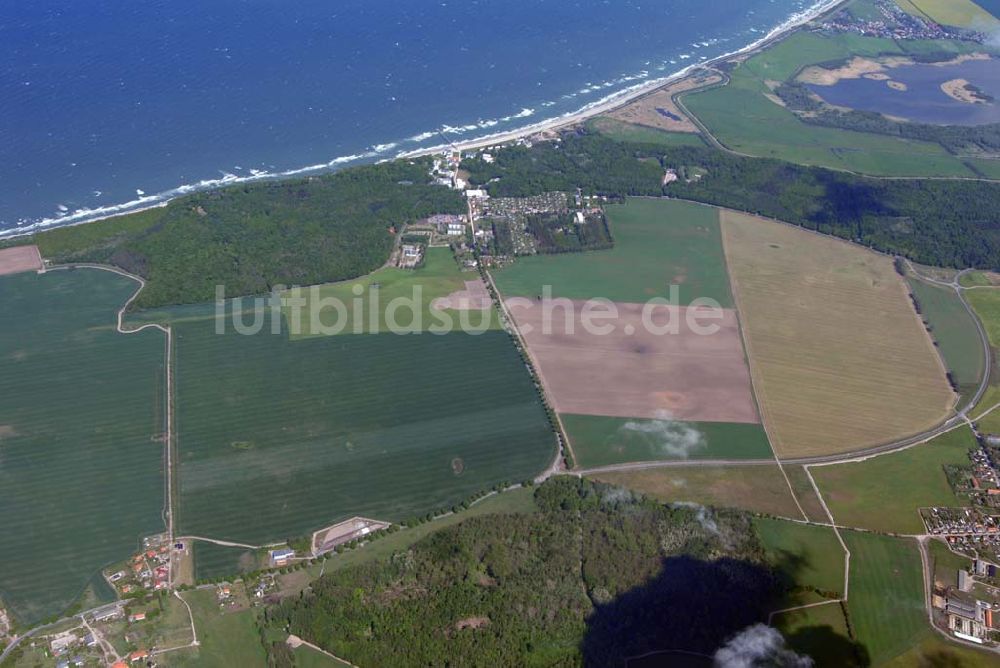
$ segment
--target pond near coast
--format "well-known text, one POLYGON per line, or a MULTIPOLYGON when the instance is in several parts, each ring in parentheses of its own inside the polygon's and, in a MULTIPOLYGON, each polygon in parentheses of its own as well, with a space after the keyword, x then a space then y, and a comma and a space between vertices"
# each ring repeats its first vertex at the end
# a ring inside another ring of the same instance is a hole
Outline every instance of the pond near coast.
POLYGON ((915 64, 889 68, 877 76, 867 75, 860 78, 844 78, 829 86, 808 83, 809 89, 830 104, 861 110, 875 112, 916 122, 946 125, 976 125, 1000 122, 1000 59, 992 58, 951 64, 915 64), (946 93, 943 87, 949 87, 949 83, 954 88, 963 88, 961 82, 968 82, 992 101, 962 101, 946 93))

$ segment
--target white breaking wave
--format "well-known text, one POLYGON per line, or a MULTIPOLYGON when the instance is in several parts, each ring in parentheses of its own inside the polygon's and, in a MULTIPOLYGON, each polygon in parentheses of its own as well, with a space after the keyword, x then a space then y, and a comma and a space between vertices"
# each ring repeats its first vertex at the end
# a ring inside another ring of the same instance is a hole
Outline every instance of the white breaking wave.
MULTIPOLYGON (((140 189, 136 189, 137 198, 123 203, 96 207, 81 207, 71 212, 59 211, 55 216, 32 221, 20 220, 14 228, 0 230, 0 238, 20 236, 49 228, 86 223, 154 207, 164 206, 176 197, 232 184, 291 177, 325 171, 358 162, 382 158, 384 154, 397 148, 403 143, 421 144, 439 135, 462 135, 535 116, 536 109, 526 107, 512 115, 457 126, 443 125, 438 129, 421 132, 402 140, 376 145, 361 153, 335 157, 326 162, 275 172, 252 169, 249 175, 241 176, 225 172, 221 178, 202 180, 194 184, 185 184, 150 196, 140 189)), ((652 89, 688 75, 692 69, 704 63, 698 62, 659 78, 649 79, 650 72, 645 70, 597 84, 589 84, 579 91, 563 95, 559 99, 568 100, 618 85, 632 84, 582 106, 578 109, 538 121, 534 123, 472 138, 476 142, 502 138, 516 132, 530 133, 560 120, 584 114, 594 108, 632 97, 639 90, 652 89)), ((794 14, 753 42, 741 48, 713 57, 712 61, 721 60, 756 48, 777 36, 824 13, 845 0, 818 0, 815 4, 794 14)), ((448 143, 399 152, 394 157, 401 158, 450 148, 448 143)), ((751 27, 747 33, 757 35, 765 31, 751 27)), ((557 105, 554 100, 538 105, 546 108, 557 105)), ((692 54, 684 54, 677 57, 684 60, 692 59, 692 54)), ((708 43, 729 41, 717 39, 708 43)), ((665 62, 676 64, 674 59, 665 62)))

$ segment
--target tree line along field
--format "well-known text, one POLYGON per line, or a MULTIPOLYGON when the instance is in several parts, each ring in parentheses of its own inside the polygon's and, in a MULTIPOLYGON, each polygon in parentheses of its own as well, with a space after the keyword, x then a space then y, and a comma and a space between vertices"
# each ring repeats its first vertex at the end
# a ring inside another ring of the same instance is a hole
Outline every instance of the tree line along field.
POLYGON ((134 551, 144 535, 163 531, 164 479, 164 334, 156 330, 124 335, 115 330, 116 312, 138 287, 137 282, 107 271, 84 269, 0 277, 0 486, 0 597, 25 627, 65 610, 91 582, 97 592, 107 592, 100 570, 134 551))
POLYGON ((737 302, 742 318, 756 394, 773 446, 779 457, 832 454, 892 441, 932 427, 949 413, 954 401, 941 360, 912 307, 901 277, 895 272, 891 260, 851 244, 745 214, 722 211, 723 235, 737 302))
POLYGON ((952 155, 940 144, 852 130, 806 124, 789 110, 771 99, 772 90, 768 83, 789 81, 805 65, 848 59, 852 56, 907 55, 907 49, 920 47, 920 42, 901 42, 845 34, 821 35, 814 32, 799 31, 741 64, 733 71, 728 85, 683 96, 683 103, 726 148, 758 157, 778 158, 796 163, 884 176, 953 176, 972 177, 978 175, 961 159, 952 155))
POLYGON ((177 533, 257 544, 285 540, 357 514, 396 522, 461 502, 473 493, 503 481, 517 481, 537 475, 555 456, 555 438, 531 378, 507 333, 332 336, 289 340, 286 333, 270 334, 270 313, 260 334, 247 336, 229 330, 217 335, 214 320, 181 321, 174 325, 176 357, 177 533))
POLYGON ((922 444, 894 453, 882 455, 863 461, 810 467, 810 471, 837 523, 879 531, 912 534, 923 533, 924 528, 917 509, 924 507, 954 507, 968 505, 955 495, 948 483, 943 469, 945 465, 968 465, 968 452, 976 447, 976 440, 970 428, 963 426, 922 444), (879 512, 873 513, 872 508, 878 508, 879 512))
POLYGON ((953 288, 933 284, 912 276, 907 281, 920 313, 927 323, 945 364, 963 396, 974 394, 986 370, 986 363, 976 323, 953 288))

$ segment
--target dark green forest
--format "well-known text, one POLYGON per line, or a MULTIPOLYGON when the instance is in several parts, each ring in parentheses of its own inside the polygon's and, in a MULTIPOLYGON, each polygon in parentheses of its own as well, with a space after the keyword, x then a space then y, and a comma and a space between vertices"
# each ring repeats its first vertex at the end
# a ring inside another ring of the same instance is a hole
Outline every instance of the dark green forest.
POLYGON ((1000 182, 917 179, 878 179, 769 159, 742 157, 706 147, 669 147, 621 142, 582 132, 564 135, 561 141, 514 147, 499 151, 493 164, 473 159, 462 164, 471 174, 471 180, 499 196, 528 196, 551 190, 571 190, 579 186, 586 194, 666 196, 693 200, 768 216, 932 265, 1000 269, 1000 182), (674 168, 685 177, 661 187, 665 168, 674 168))
POLYGON ((463 213, 466 207, 460 193, 428 184, 428 163, 396 161, 352 169, 319 177, 248 184, 195 194, 175 200, 165 207, 102 221, 50 231, 19 241, 38 243, 45 257, 55 262, 91 262, 111 264, 148 279, 148 287, 139 294, 137 308, 214 300, 216 285, 224 285, 229 296, 267 293, 275 285, 308 285, 352 278, 372 271, 387 261, 396 232, 403 223, 435 213, 463 213))
MULTIPOLYGON (((712 511, 699 507, 670 507, 635 496, 626 490, 570 477, 556 477, 536 489, 538 512, 530 515, 479 516, 439 532, 388 559, 332 573, 317 580, 307 592, 267 609, 263 623, 273 631, 264 638, 295 634, 359 665, 604 666, 624 665, 625 658, 667 649, 711 654, 733 634, 766 617, 766 613, 789 585, 788 573, 795 565, 769 566, 748 515, 733 511, 712 511)), ((272 665, 292 665, 283 641, 268 647, 272 665)))

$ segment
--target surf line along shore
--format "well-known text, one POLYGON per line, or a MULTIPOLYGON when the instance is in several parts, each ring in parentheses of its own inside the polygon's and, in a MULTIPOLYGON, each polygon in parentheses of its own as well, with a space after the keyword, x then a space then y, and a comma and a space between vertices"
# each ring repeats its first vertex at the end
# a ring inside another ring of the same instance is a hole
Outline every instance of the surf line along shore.
POLYGON ((706 60, 693 63, 670 75, 632 86, 567 114, 511 130, 462 141, 398 153, 395 157, 399 159, 439 154, 447 150, 468 151, 513 142, 533 135, 560 130, 580 123, 588 119, 617 109, 689 76, 698 69, 716 66, 738 56, 747 56, 763 50, 791 34, 810 22, 836 11, 851 0, 823 0, 809 9, 794 15, 760 39, 740 49, 706 60))
POLYGON ((539 133, 559 130, 620 107, 688 76, 696 69, 714 66, 738 56, 748 55, 761 50, 791 34, 806 24, 838 9, 850 0, 819 0, 815 5, 793 15, 760 39, 744 47, 707 60, 691 64, 672 74, 624 89, 567 114, 510 130, 453 143, 449 142, 430 147, 400 152, 393 156, 382 157, 372 151, 335 159, 323 164, 291 169, 276 173, 261 173, 244 177, 228 176, 178 187, 153 195, 146 194, 139 200, 111 205, 91 210, 83 210, 62 218, 50 218, 22 226, 0 231, 0 240, 30 235, 49 229, 80 225, 162 207, 179 197, 197 192, 208 191, 243 183, 280 180, 313 174, 328 173, 347 166, 382 160, 401 159, 438 154, 450 150, 464 151, 513 142, 539 133))

